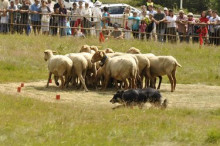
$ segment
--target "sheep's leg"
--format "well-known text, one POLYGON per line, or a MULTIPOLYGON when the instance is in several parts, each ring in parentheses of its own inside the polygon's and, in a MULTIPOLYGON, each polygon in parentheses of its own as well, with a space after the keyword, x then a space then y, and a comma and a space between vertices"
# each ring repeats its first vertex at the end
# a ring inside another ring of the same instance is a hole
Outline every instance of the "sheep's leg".
POLYGON ((171 85, 171 92, 175 91, 174 90, 173 87, 174 87, 173 83, 174 85, 173 81, 174 83, 172 76, 171 75, 167 75, 170 81, 171 85))
POLYGON ((125 90, 129 89, 128 88, 128 81, 126 79, 124 80, 123 81, 125 85, 125 90))
POLYGON ((159 83, 157 89, 160 89, 161 84, 162 80, 162 76, 159 76, 159 83))
POLYGON ((136 82, 135 84, 136 78, 132 78, 132 88, 135 89, 136 87, 136 82))
POLYGON ((172 77, 174 81, 174 91, 176 87, 176 78, 175 71, 177 70, 173 70, 172 73, 172 77))
POLYGON ((79 78, 81 83, 82 83, 83 86, 86 92, 88 92, 88 90, 86 86, 85 81, 82 75, 78 75, 79 78))
POLYGON ((104 83, 105 81, 104 90, 107 88, 109 80, 109 76, 105 76, 105 79, 104 83))
POLYGON ((49 85, 49 81, 51 80, 52 73, 50 71, 49 74, 48 81, 46 86, 48 89, 49 85))
POLYGON ((149 80, 150 80, 148 76, 145 76, 145 88, 149 87, 149 80))
POLYGON ((59 86, 59 82, 58 81, 59 77, 54 75, 55 84, 58 86, 59 86))
POLYGON ((62 90, 64 87, 64 80, 63 76, 59 76, 59 77, 61 80, 61 86, 60 86, 62 90))

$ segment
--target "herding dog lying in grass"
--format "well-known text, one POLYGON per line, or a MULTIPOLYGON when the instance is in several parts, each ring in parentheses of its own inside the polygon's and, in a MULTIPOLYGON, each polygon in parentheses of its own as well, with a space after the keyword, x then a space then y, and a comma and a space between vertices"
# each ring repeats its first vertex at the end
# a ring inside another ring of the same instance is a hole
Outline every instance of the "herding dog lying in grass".
POLYGON ((142 108, 146 102, 148 102, 155 106, 155 107, 159 107, 163 109, 167 107, 167 99, 164 100, 162 104, 162 97, 159 91, 155 89, 151 88, 147 88, 143 89, 133 89, 122 91, 117 91, 117 92, 110 101, 112 104, 117 103, 123 104, 112 109, 115 109, 121 107, 132 107, 137 105, 140 108, 142 108))

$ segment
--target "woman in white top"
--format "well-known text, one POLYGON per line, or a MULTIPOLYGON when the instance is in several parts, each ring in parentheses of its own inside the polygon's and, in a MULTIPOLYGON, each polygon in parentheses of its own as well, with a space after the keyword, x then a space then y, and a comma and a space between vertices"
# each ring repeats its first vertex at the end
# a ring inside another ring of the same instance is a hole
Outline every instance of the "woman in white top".
MULTIPOLYGON (((92 16, 91 8, 89 8, 89 3, 87 2, 85 2, 84 17, 83 23, 85 24, 83 24, 84 28, 90 28, 91 26, 91 14, 92 16)), ((90 33, 89 29, 85 29, 84 33, 85 31, 85 35, 90 33)))
POLYGON ((167 24, 167 29, 168 41, 172 43, 175 43, 177 39, 176 38, 176 17, 173 13, 173 10, 169 10, 169 14, 170 15, 166 16, 166 21, 165 21, 167 24))
POLYGON ((50 15, 49 15, 51 11, 50 10, 50 9, 47 5, 46 0, 42 0, 42 5, 40 9, 42 14, 41 20, 41 24, 42 32, 43 34, 47 34, 48 36, 49 33, 49 29, 50 15))

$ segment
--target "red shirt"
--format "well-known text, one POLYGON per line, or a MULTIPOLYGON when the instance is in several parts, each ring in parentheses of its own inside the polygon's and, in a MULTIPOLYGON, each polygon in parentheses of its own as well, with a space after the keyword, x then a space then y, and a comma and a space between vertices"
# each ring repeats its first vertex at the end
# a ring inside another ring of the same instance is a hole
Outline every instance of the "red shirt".
POLYGON ((199 19, 200 21, 201 22, 207 23, 209 20, 209 19, 205 17, 202 17, 199 19))

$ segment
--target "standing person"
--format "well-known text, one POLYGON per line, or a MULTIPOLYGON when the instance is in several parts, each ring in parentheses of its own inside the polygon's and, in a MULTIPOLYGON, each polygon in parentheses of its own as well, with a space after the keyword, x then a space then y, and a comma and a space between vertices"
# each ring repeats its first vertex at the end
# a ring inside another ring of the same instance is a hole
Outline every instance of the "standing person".
POLYGON ((177 18, 176 22, 178 27, 178 31, 180 42, 182 42, 186 39, 185 38, 187 27, 186 23, 187 25, 187 18, 184 14, 184 11, 182 10, 179 11, 179 16, 177 18))
POLYGON ((33 30, 35 35, 38 33, 39 34, 40 34, 41 24, 41 20, 39 12, 40 12, 40 0, 35 0, 35 3, 31 5, 30 9, 31 15, 31 21, 33 30))
MULTIPOLYGON (((148 10, 149 10, 147 14, 148 15, 150 16, 148 17, 154 16, 157 12, 155 11, 152 5, 150 5, 149 7, 148 5, 148 10)), ((156 38, 156 26, 155 21, 152 21, 153 25, 153 30, 151 32, 152 37, 155 42, 156 38)), ((150 18, 152 19, 154 17, 150 18)), ((149 30, 148 29, 148 31, 149 31, 149 30)), ((149 36, 150 36, 150 35, 149 34, 149 36)))
POLYGON ((211 18, 213 13, 212 14, 212 9, 209 9, 207 13, 207 18, 210 19, 211 18))
POLYGON ((52 20, 51 27, 52 25, 51 30, 51 32, 53 36, 56 36, 58 31, 59 21, 59 16, 60 12, 59 14, 59 8, 56 8, 53 14, 52 15, 52 20))
POLYGON ((217 16, 217 11, 213 10, 212 12, 212 16, 209 20, 210 22, 209 29, 209 33, 210 31, 209 36, 210 44, 214 44, 212 43, 216 44, 216 38, 213 38, 217 36, 216 35, 215 31, 218 26, 215 24, 218 24, 218 21, 220 21, 220 19, 218 15, 217 16))
POLYGON ((84 32, 84 30, 82 28, 84 27, 83 24, 83 17, 84 19, 83 15, 84 17, 84 12, 85 8, 83 6, 83 0, 80 0, 79 3, 79 7, 77 9, 77 20, 74 25, 74 27, 79 27, 80 25, 81 29, 81 31, 84 32))
POLYGON ((96 36, 98 37, 101 31, 101 25, 102 13, 100 8, 102 4, 100 1, 96 1, 95 3, 95 7, 92 9, 93 23, 95 27, 96 32, 96 36))
POLYGON ((9 17, 8 21, 10 25, 9 26, 9 31, 13 34, 15 32, 16 28, 15 24, 16 22, 16 12, 17 8, 15 4, 14 0, 11 0, 10 2, 10 6, 8 7, 9 17))
POLYGON ((206 13, 204 10, 201 14, 201 16, 199 20, 200 25, 201 25, 199 30, 198 31, 200 34, 200 43, 202 46, 203 40, 202 41, 203 37, 205 40, 205 44, 209 43, 208 42, 207 36, 208 32, 208 29, 207 24, 209 23, 209 19, 207 18, 206 13))
POLYGON ((110 16, 108 12, 108 8, 106 7, 104 7, 103 10, 104 11, 102 15, 102 20, 101 25, 103 29, 107 29, 108 27, 109 19, 110 21, 109 16, 110 16))
POLYGON ((141 35, 141 40, 144 40, 145 32, 147 27, 145 19, 143 19, 142 18, 141 23, 139 26, 139 31, 141 35))
POLYGON ((132 27, 133 37, 136 39, 138 39, 139 33, 139 29, 140 17, 137 16, 137 12, 133 12, 133 16, 128 17, 129 20, 133 20, 132 27))
POLYGON ((29 5, 26 4, 26 0, 22 0, 22 6, 21 6, 19 11, 20 11, 21 16, 20 23, 21 25, 20 30, 20 34, 23 34, 23 30, 25 30, 26 35, 28 35, 28 27, 29 13, 28 14, 29 10, 29 5))
MULTIPOLYGON (((165 27, 164 41, 165 43, 167 39, 167 23, 164 23, 165 27)), ((165 16, 168 16, 169 15, 169 11, 167 7, 164 7, 164 10, 163 8, 165 16)))
POLYGON ((89 3, 87 2, 85 2, 84 18, 83 22, 84 22, 83 26, 84 26, 85 29, 86 27, 85 31, 85 35, 88 34, 90 34, 90 30, 89 30, 91 26, 91 14, 92 16, 91 8, 89 8, 89 3))
POLYGON ((125 29, 124 30, 125 39, 130 39, 131 35, 131 32, 129 32, 130 28, 128 26, 128 17, 131 16, 130 10, 130 6, 129 6, 124 9, 123 18, 123 26, 121 26, 125 29))
POLYGON ((21 29, 20 23, 21 15, 19 11, 22 5, 21 4, 19 1, 20 0, 15 0, 15 4, 17 8, 16 17, 16 25, 17 23, 16 28, 17 33, 20 33, 20 29, 21 29))
POLYGON ((47 5, 46 0, 42 0, 42 6, 40 8, 40 13, 42 13, 41 20, 41 24, 42 34, 47 35, 49 35, 49 30, 50 16, 49 14, 51 13, 50 9, 47 5))
POLYGON ((63 2, 60 6, 59 10, 59 14, 61 15, 59 18, 60 33, 60 36, 66 36, 67 35, 66 30, 66 21, 67 23, 66 16, 67 12, 66 7, 65 9, 63 2))
POLYGON ((0 23, 1 28, 0 26, 1 30, 0 32, 4 34, 6 34, 8 31, 8 19, 7 10, 3 8, 2 13, 2 15, 0 12, 1 16, 0 14, 1 18, 0 23))
POLYGON ((195 20, 193 16, 193 13, 189 12, 191 13, 188 13, 187 18, 188 16, 187 25, 188 23, 187 35, 186 40, 189 44, 190 37, 192 36, 192 39, 194 43, 195 38, 194 40, 194 35, 197 35, 195 34, 194 34, 194 30, 195 20))
POLYGON ((47 3, 47 7, 49 7, 52 14, 54 11, 53 6, 54 8, 54 2, 53 4, 52 0, 48 0, 47 3))
POLYGON ((165 19, 165 15, 166 14, 162 13, 161 8, 158 8, 157 10, 157 14, 154 15, 154 17, 156 25, 157 38, 159 42, 164 42, 165 27, 165 23, 164 22, 166 18, 165 19))
MULTIPOLYGON (((147 26, 146 32, 146 36, 147 40, 149 40, 152 34, 152 32, 154 29, 155 25, 154 21, 156 20, 154 19, 152 14, 149 14, 149 19, 147 16, 145 19, 147 26)), ((154 38, 155 40, 155 36, 153 36, 154 38)))
POLYGON ((166 16, 167 29, 168 39, 169 42, 174 43, 176 42, 176 17, 173 12, 173 10, 169 10, 169 14, 170 15, 166 16))
MULTIPOLYGON (((70 25, 72 27, 72 32, 74 32, 74 28, 73 29, 75 22, 77 21, 77 4, 76 3, 73 3, 72 8, 71 8, 71 12, 70 15, 72 16, 70 17, 70 25)), ((72 34, 73 34, 73 33, 72 34)))

